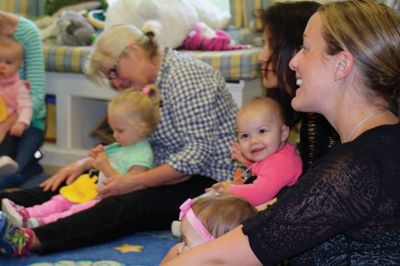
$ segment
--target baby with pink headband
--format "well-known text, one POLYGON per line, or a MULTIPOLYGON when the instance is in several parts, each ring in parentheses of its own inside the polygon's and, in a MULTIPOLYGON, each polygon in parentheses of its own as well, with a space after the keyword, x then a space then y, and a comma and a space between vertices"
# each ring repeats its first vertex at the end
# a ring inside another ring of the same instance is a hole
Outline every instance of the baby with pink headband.
POLYGON ((170 249, 170 250, 161 263, 164 263, 183 252, 189 249, 211 241, 225 234, 241 224, 245 220, 255 215, 257 211, 250 203, 238 197, 227 194, 218 194, 218 195, 203 197, 196 200, 188 199, 180 206, 181 213, 180 211, 179 219, 181 222, 181 228, 182 242, 170 249))

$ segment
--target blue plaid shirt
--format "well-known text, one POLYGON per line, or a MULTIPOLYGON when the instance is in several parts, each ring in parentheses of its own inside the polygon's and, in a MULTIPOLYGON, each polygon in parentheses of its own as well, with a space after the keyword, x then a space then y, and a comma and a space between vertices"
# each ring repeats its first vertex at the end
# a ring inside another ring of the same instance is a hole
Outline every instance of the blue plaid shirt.
POLYGON ((236 166, 230 158, 230 141, 235 139, 236 132, 235 118, 238 108, 227 88, 225 81, 221 73, 205 63, 189 57, 167 47, 164 59, 155 84, 160 88, 162 102, 161 115, 161 120, 156 130, 149 139, 153 149, 156 165, 166 163, 176 170, 185 174, 196 174, 210 177, 218 181, 224 180, 233 176, 236 166))

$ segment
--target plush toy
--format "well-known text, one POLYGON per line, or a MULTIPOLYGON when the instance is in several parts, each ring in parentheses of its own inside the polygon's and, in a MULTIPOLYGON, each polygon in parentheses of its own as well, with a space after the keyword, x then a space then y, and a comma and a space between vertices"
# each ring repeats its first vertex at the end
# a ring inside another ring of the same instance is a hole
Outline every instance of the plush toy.
POLYGON ((105 23, 106 29, 114 25, 124 23, 131 24, 141 29, 146 21, 152 20, 160 22, 161 28, 157 39, 161 45, 176 48, 180 47, 190 31, 194 29, 196 24, 204 19, 210 27, 218 27, 223 28, 228 25, 230 18, 230 13, 220 10, 209 0, 118 0, 108 7, 105 23))
POLYGON ((56 43, 60 45, 82 46, 89 45, 94 41, 96 34, 94 27, 81 15, 75 11, 67 10, 60 17, 55 23, 52 29, 52 35, 56 36, 56 43))
POLYGON ((222 30, 216 30, 216 31, 209 27, 204 23, 201 22, 196 24, 195 29, 189 33, 189 36, 183 41, 182 49, 187 50, 207 50, 211 51, 220 50, 230 50, 245 49, 250 48, 250 45, 246 45, 236 44, 229 34, 222 30))
POLYGON ((45 16, 34 21, 40 30, 41 38, 43 42, 49 43, 56 43, 61 45, 71 43, 75 43, 73 45, 81 45, 78 43, 85 43, 82 45, 87 45, 91 43, 95 35, 91 35, 94 31, 87 21, 85 23, 86 18, 81 15, 91 10, 96 9, 100 7, 101 3, 95 1, 91 1, 93 2, 88 2, 65 6, 58 10, 51 16, 45 16), (79 41, 75 38, 70 38, 64 44, 66 29, 70 24, 71 26, 67 29, 71 32, 68 34, 74 34, 71 31, 75 32, 76 25, 81 25, 78 26, 81 30, 76 33, 79 41), (81 29, 87 27, 86 31, 81 29), (88 41, 87 36, 91 36, 88 41), (62 33, 62 37, 58 36, 62 33), (72 15, 71 12, 76 13, 72 15), (70 39, 75 39, 74 41, 70 39))
POLYGON ((89 201, 94 199, 98 196, 96 180, 97 182, 98 177, 96 176, 91 177, 89 174, 83 174, 77 178, 74 182, 68 185, 64 186, 60 189, 60 194, 70 201, 77 203, 81 203, 89 201))

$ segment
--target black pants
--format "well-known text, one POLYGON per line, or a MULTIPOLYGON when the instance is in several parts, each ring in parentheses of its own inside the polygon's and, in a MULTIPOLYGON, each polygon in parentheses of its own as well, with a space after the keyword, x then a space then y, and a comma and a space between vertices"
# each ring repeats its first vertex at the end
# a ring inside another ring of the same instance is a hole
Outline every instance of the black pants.
MULTIPOLYGON (((172 221, 178 219, 179 211, 179 206, 188 198, 193 198, 204 192, 204 189, 212 185, 215 181, 211 178, 199 176, 194 176, 191 178, 181 183, 177 184, 146 189, 114 197, 108 198, 103 200, 93 207, 81 212, 46 225, 33 229, 35 233, 42 245, 38 252, 43 253, 59 250, 73 248, 95 244, 107 241, 129 234, 140 231, 159 230, 169 229, 172 221)), ((4 191, 0 193, 0 198, 8 198, 16 203, 27 207, 39 204, 50 199, 55 193, 44 192, 39 188, 24 190, 9 192, 4 191)))

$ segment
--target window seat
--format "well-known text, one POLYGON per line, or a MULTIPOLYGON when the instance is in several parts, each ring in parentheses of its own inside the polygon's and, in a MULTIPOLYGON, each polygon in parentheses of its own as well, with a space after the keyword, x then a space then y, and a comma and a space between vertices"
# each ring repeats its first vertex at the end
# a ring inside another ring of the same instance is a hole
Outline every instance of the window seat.
MULTIPOLYGON (((249 49, 224 51, 180 51, 205 62, 217 69, 219 69, 227 81, 253 80, 259 78, 260 68, 258 61, 258 53, 260 52, 260 48, 253 48, 249 49)), ((84 63, 92 48, 91 46, 84 46, 78 47, 70 46, 58 46, 44 45, 44 51, 46 71, 53 72, 62 72, 83 73, 84 63)))

